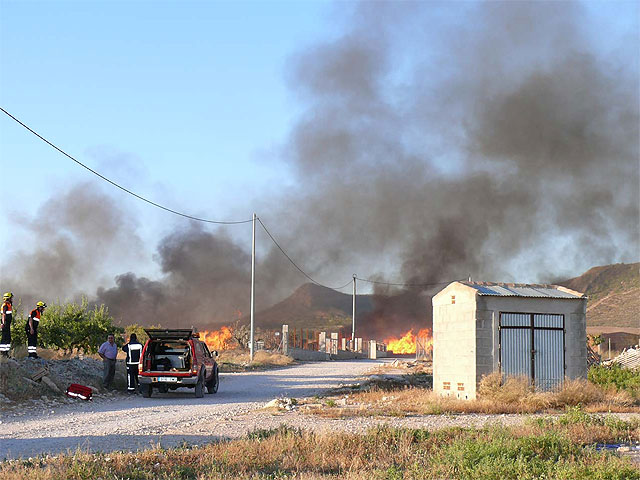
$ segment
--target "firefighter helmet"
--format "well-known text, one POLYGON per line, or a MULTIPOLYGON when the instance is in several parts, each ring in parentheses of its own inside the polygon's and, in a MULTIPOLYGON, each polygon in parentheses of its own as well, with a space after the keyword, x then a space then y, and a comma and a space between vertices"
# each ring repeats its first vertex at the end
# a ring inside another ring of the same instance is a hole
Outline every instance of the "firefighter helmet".
POLYGON ((47 307, 46 303, 41 301, 40 301, 38 302, 37 302, 36 306, 39 307, 43 307, 43 308, 47 307))
POLYGON ((4 299, 9 299, 13 297, 13 293, 11 292, 6 292, 8 293, 4 293, 3 298, 4 299))

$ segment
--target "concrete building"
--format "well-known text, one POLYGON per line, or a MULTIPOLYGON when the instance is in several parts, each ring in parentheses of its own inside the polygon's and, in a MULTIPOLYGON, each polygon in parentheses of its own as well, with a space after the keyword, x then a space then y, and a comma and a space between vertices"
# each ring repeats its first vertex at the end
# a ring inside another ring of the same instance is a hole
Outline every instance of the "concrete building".
POLYGON ((561 386, 565 378, 586 378, 586 295, 560 286, 550 285, 502 284, 483 282, 453 282, 433 297, 433 390, 439 394, 464 399, 476 399, 477 386, 482 377, 493 372, 500 372, 505 376, 527 376, 539 390, 548 390, 561 386))

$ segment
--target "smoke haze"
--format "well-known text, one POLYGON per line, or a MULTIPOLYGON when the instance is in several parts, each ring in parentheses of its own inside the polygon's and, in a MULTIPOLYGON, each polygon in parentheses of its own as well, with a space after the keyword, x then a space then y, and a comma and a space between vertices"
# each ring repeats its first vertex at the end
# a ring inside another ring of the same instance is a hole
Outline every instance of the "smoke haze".
MULTIPOLYGON (((473 276, 477 279, 501 281, 535 281, 576 274, 595 264, 638 260, 640 231, 638 52, 632 50, 616 56, 605 56, 594 46, 581 5, 567 2, 402 3, 363 2, 347 17, 345 34, 329 42, 304 49, 293 56, 287 70, 288 83, 304 108, 281 153, 299 185, 265 200, 263 218, 290 255, 315 278, 349 278, 355 269, 369 275, 412 283, 432 283, 473 276)), ((155 257, 163 276, 151 280, 129 272, 116 277, 115 286, 98 288, 95 300, 106 303, 118 319, 173 326, 181 316, 193 319, 183 324, 220 324, 248 310, 250 272, 249 245, 239 245, 223 230, 211 231, 192 225, 160 240, 155 257)), ((86 252, 113 252, 125 240, 113 222, 126 222, 135 230, 135 219, 126 219, 104 200, 100 211, 94 197, 68 205, 78 192, 76 188, 62 200, 50 202, 29 228, 44 219, 65 225, 64 233, 50 229, 46 248, 20 256, 21 272, 14 290, 25 287, 37 267, 41 283, 29 283, 28 291, 58 292, 83 290, 77 279, 97 274, 86 252)), ((399 330, 423 320, 433 288, 393 289, 377 289, 377 305, 366 321, 376 331, 393 321, 399 330), (397 293, 403 301, 389 301, 397 293)), ((264 307, 281 298, 304 280, 273 248, 260 258, 258 287, 264 307)), ((638 45, 638 31, 633 31, 631 44, 638 45)))

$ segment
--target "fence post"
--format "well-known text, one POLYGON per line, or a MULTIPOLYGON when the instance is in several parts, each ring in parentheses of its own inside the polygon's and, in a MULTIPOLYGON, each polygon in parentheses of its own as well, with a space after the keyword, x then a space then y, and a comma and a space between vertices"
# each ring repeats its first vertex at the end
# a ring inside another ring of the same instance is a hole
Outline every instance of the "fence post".
POLYGON ((326 332, 319 332, 318 337, 318 351, 326 353, 327 349, 326 342, 326 332))
POLYGON ((282 328, 282 350, 284 355, 288 355, 289 351, 288 347, 289 339, 288 325, 283 325, 282 328))

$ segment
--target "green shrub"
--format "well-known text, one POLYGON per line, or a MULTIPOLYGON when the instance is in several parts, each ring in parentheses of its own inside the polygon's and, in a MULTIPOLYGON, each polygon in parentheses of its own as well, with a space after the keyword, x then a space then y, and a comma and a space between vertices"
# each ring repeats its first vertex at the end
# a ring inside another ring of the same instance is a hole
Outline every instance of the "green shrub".
POLYGON ((132 324, 124 327, 124 334, 127 341, 132 333, 136 334, 138 341, 144 345, 148 339, 148 335, 146 334, 145 329, 159 329, 163 327, 160 325, 143 326, 138 324, 132 324))
POLYGON ((76 303, 56 304, 52 305, 46 309, 40 322, 39 331, 39 341, 42 346, 70 353, 74 351, 85 353, 96 353, 100 345, 105 341, 108 334, 113 333, 116 337, 116 342, 122 342, 123 328, 115 326, 106 306, 102 305, 90 309, 87 300, 83 299, 80 304, 76 303))
POLYGON ((605 387, 614 387, 618 390, 624 390, 629 392, 636 399, 640 398, 640 368, 630 369, 624 368, 615 363, 608 366, 600 365, 596 365, 591 367, 588 372, 588 379, 593 383, 605 387))

